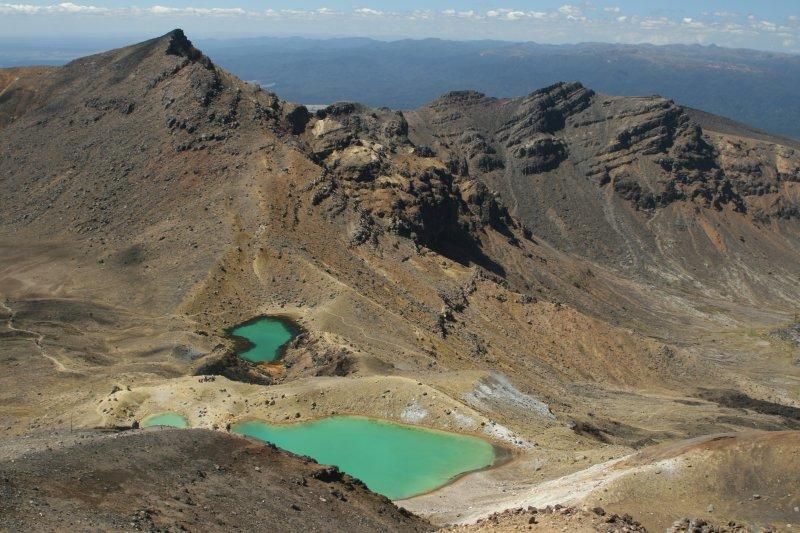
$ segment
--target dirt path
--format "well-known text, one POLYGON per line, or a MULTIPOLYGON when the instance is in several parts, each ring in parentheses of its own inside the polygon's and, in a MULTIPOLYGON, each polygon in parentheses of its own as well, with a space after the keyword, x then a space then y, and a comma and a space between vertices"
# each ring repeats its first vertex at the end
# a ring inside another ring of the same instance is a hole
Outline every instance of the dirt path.
POLYGON ((477 499, 469 493, 470 489, 466 484, 452 486, 450 493, 440 492, 438 496, 444 496, 449 502, 422 497, 413 498, 397 502, 400 505, 436 524, 472 524, 495 513, 501 513, 510 509, 532 506, 539 508, 557 504, 566 505, 574 505, 593 492, 607 484, 631 472, 632 468, 618 468, 617 465, 631 456, 624 456, 554 479, 537 484, 521 483, 511 486, 506 485, 500 490, 494 490, 490 496, 485 495, 477 499), (464 501, 472 499, 472 504, 464 512, 464 501))
POLYGON ((16 328, 13 324, 13 310, 3 302, 0 302, 0 304, 9 314, 7 324, 10 330, 29 335, 42 356, 52 362, 58 372, 76 374, 82 374, 82 372, 66 367, 63 363, 53 356, 47 353, 43 343, 44 341, 44 335, 30 330, 16 328))

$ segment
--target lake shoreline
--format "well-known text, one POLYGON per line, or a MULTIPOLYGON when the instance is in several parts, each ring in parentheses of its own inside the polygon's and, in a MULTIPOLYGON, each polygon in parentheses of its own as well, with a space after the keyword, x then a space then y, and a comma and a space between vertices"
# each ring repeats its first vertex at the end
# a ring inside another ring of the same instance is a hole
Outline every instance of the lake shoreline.
POLYGON ((233 341, 233 347, 234 355, 241 360, 253 365, 268 363, 278 363, 283 357, 287 348, 293 340, 306 333, 306 329, 294 318, 286 314, 271 314, 269 315, 258 315, 247 320, 224 329, 225 335, 233 341), (261 361, 253 361, 240 355, 256 345, 245 337, 234 333, 234 331, 257 323, 263 320, 274 320, 279 322, 289 330, 290 335, 290 339, 285 342, 278 347, 274 359, 261 361))
MULTIPOLYGON (((336 461, 319 460, 309 453, 294 451, 271 440, 267 437, 261 438, 250 433, 237 431, 237 427, 241 427, 247 424, 254 424, 262 427, 267 430, 274 429, 285 431, 292 428, 308 430, 310 425, 317 424, 327 421, 340 421, 357 420, 404 431, 419 432, 432 436, 436 435, 446 438, 463 438, 465 445, 471 439, 490 445, 492 455, 490 463, 480 467, 474 467, 450 476, 426 490, 392 498, 388 495, 393 501, 400 501, 432 493, 454 483, 465 476, 478 472, 493 469, 507 464, 516 458, 516 453, 512 450, 481 436, 391 421, 386 419, 359 415, 336 415, 302 421, 282 422, 270 422, 261 418, 250 417, 239 420, 231 424, 230 431, 242 437, 254 440, 265 445, 276 446, 290 453, 302 456, 311 456, 321 464, 336 464, 336 461)), ((347 466, 337 466, 355 478, 359 478, 358 474, 347 472, 347 466)))

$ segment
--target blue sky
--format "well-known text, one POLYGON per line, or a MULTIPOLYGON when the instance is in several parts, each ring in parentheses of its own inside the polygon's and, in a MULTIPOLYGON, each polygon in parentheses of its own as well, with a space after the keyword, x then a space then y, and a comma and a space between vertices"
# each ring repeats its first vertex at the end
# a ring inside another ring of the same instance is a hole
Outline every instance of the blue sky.
POLYGON ((0 35, 12 38, 40 37, 137 38, 161 34, 174 27, 183 27, 194 38, 272 35, 331 36, 366 36, 386 39, 434 37, 453 39, 495 39, 549 43, 569 43, 591 41, 664 44, 673 43, 694 43, 800 53, 800 0, 718 0, 704 1, 674 0, 532 1, 510 0, 446 1, 442 0, 366 1, 360 3, 344 0, 304 2, 241 0, 158 0, 151 2, 131 0, 75 0, 71 2, 37 2, 33 0, 0 1, 0 35))

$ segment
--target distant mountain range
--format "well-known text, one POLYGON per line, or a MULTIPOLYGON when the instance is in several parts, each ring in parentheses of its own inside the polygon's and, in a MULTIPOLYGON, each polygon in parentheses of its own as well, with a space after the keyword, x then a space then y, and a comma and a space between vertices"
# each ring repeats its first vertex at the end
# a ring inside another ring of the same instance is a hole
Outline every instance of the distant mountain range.
POLYGON ((290 101, 314 104, 345 100, 403 109, 416 108, 455 88, 474 90, 501 97, 516 97, 528 94, 533 87, 543 87, 559 81, 578 81, 606 94, 641 96, 658 94, 681 104, 732 118, 770 132, 800 138, 800 56, 750 50, 736 50, 710 46, 685 46, 619 45, 595 43, 572 45, 550 45, 488 41, 406 40, 387 42, 359 38, 319 40, 295 38, 260 38, 256 39, 201 41, 203 48, 220 64, 245 80, 258 81, 290 101))

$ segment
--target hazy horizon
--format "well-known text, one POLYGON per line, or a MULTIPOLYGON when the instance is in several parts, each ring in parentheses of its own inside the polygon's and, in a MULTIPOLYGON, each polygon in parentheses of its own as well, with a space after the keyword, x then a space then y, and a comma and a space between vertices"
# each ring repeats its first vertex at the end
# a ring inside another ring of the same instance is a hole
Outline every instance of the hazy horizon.
POLYGON ((493 40, 547 44, 575 44, 589 42, 617 44, 698 44, 779 52, 800 53, 800 6, 790 2, 771 2, 767 5, 750 0, 704 2, 701 6, 689 1, 677 0, 665 8, 656 2, 611 1, 595 4, 588 2, 563 3, 546 0, 534 2, 508 1, 499 6, 481 1, 441 2, 373 2, 369 5, 355 5, 342 1, 293 3, 273 2, 267 6, 253 0, 244 0, 219 6, 205 0, 190 4, 185 1, 148 5, 129 4, 118 0, 99 0, 86 4, 68 2, 28 4, 0 3, 0 33, 8 39, 47 39, 56 36, 73 39, 99 39, 129 42, 163 34, 179 26, 193 39, 261 37, 345 38, 358 37, 386 40, 437 38, 462 41, 493 40))
MULTIPOLYGON (((62 64, 76 58, 118 47, 125 46, 157 37, 168 31, 154 35, 143 35, 137 34, 109 37, 24 37, 14 39, 0 36, 0 68, 30 64, 62 64)), ((475 44, 492 42, 501 45, 531 45, 560 47, 600 45, 627 47, 654 47, 658 48, 699 46, 705 48, 718 48, 734 50, 742 50, 798 56, 800 52, 765 50, 756 48, 725 46, 714 43, 678 43, 656 44, 645 42, 622 43, 606 41, 579 41, 571 43, 551 43, 532 40, 488 39, 462 39, 437 37, 403 38, 381 37, 365 35, 309 35, 272 33, 259 35, 222 37, 197 35, 185 32, 201 49, 205 45, 265 40, 308 41, 314 42, 325 41, 343 41, 354 40, 375 41, 388 44, 406 41, 434 41, 475 44)))

